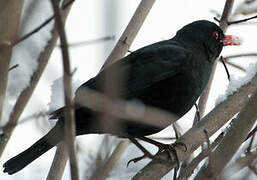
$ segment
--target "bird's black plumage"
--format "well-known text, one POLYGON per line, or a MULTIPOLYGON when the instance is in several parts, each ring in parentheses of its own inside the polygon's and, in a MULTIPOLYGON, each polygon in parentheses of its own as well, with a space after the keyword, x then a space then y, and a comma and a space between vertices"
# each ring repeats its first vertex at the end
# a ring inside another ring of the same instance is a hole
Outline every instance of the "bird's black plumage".
MULTIPOLYGON (((105 69, 95 77, 83 84, 76 92, 76 99, 83 95, 83 88, 86 87, 98 91, 102 91, 99 84, 105 73, 111 73, 114 69, 125 76, 120 82, 121 88, 118 95, 123 99, 128 100, 138 99, 144 104, 157 107, 173 113, 180 117, 184 115, 193 106, 205 87, 208 81, 214 61, 219 55, 223 47, 221 40, 225 37, 221 29, 216 24, 203 20, 194 22, 185 26, 179 30, 174 38, 156 43, 142 48, 123 58, 105 69)), ((93 133, 108 133, 124 137, 138 137, 158 133, 161 129, 153 126, 136 123, 132 121, 123 121, 118 125, 122 127, 119 132, 104 132, 97 121, 96 114, 89 109, 76 104, 75 113, 77 135, 93 133)), ((17 156, 11 159, 4 164, 4 172, 12 174, 20 170, 62 140, 63 136, 63 117, 60 118, 55 127, 46 135, 28 149, 17 156)))

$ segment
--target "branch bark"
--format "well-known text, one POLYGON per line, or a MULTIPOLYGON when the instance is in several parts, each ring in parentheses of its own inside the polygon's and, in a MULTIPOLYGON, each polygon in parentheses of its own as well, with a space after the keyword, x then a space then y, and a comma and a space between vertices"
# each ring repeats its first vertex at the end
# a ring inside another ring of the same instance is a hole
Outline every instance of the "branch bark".
POLYGON ((126 149, 130 142, 129 140, 123 140, 118 144, 113 152, 104 165, 97 169, 93 174, 90 179, 91 180, 102 180, 107 179, 108 176, 111 171, 123 153, 126 149))
MULTIPOLYGON (((22 91, 18 98, 10 115, 9 121, 8 122, 2 130, 3 130, 2 136, 0 138, 0 156, 1 156, 11 136, 13 131, 15 128, 19 118, 26 106, 38 83, 39 80, 48 62, 50 56, 55 46, 58 36, 57 28, 55 25, 54 28, 51 33, 52 34, 52 38, 48 41, 48 43, 44 49, 41 53, 38 58, 39 63, 37 68, 32 75, 30 81, 29 85, 22 91)), ((70 8, 66 8, 63 12, 63 20, 65 20, 69 12, 70 8)), ((70 0, 65 0, 64 3, 68 1, 70 0)))
POLYGON ((249 100, 247 99, 248 102, 239 114, 237 118, 233 120, 225 137, 212 154, 212 162, 211 166, 203 167, 197 176, 196 179, 209 179, 207 178, 215 179, 216 176, 219 175, 224 168, 231 159, 245 139, 247 137, 248 133, 254 124, 257 118, 257 111, 256 113, 257 105, 257 90, 255 90, 254 94, 251 96, 249 100))
POLYGON ((242 156, 235 160, 236 161, 224 169, 224 171, 222 173, 222 177, 230 177, 234 174, 236 173, 234 172, 238 172, 245 167, 246 167, 252 163, 257 157, 257 149, 256 149, 253 151, 245 153, 245 156, 242 156))
POLYGON ((121 36, 116 45, 102 67, 101 70, 107 66, 123 57, 128 51, 139 30, 148 14, 153 5, 155 1, 156 0, 142 0, 133 16, 128 25, 121 36))
POLYGON ((63 173, 66 165, 66 163, 68 159, 68 154, 66 146, 64 143, 61 143, 57 145, 57 148, 54 159, 52 163, 51 167, 47 176, 46 180, 61 180, 62 178, 63 173))
POLYGON ((70 61, 68 49, 68 45, 67 41, 66 34, 64 27, 64 23, 62 19, 59 7, 59 1, 57 0, 51 0, 52 4, 55 15, 55 20, 59 34, 60 38, 62 55, 63 61, 64 78, 63 85, 64 83, 65 104, 68 108, 64 115, 65 129, 65 143, 68 149, 68 151, 70 162, 71 174, 72 180, 77 180, 79 179, 78 168, 74 144, 76 132, 75 125, 74 111, 73 107, 72 94, 72 90, 71 86, 72 82, 72 74, 70 68, 70 61))
MULTIPOLYGON (((181 150, 180 146, 175 147, 180 162, 184 161, 188 157, 204 142, 207 140, 203 131, 205 128, 207 131, 209 136, 211 136, 227 122, 235 115, 248 100, 248 95, 253 93, 257 88, 256 86, 257 82, 257 73, 252 80, 244 86, 240 87, 238 91, 231 95, 227 97, 227 99, 217 106, 209 113, 199 122, 182 136, 175 142, 177 142, 185 144, 188 150, 186 151, 181 150)), ((133 178, 134 180, 155 179, 159 179, 167 173, 176 166, 177 162, 171 161, 166 152, 161 152, 156 155, 154 159, 136 174, 133 178)))
POLYGON ((201 153, 190 162, 190 164, 183 169, 181 167, 181 171, 179 175, 178 180, 187 180, 194 171, 195 169, 202 160, 209 155, 214 148, 220 143, 224 136, 224 133, 221 133, 209 147, 210 148, 204 149, 203 149, 201 153))
POLYGON ((23 0, 17 1, 9 0, 11 1, 0 0, 0 55, 1 53, 0 60, 0 83, 1 81, 0 90, 0 121, 1 123, 3 107, 5 99, 7 85, 9 64, 11 59, 12 51, 12 45, 11 47, 12 42, 16 39, 19 26, 20 19, 23 5, 23 0))

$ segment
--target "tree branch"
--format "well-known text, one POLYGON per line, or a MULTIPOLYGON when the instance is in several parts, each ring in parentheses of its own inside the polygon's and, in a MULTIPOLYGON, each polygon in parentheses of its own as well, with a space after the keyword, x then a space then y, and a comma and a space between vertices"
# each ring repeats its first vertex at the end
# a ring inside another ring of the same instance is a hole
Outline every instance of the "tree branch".
POLYGON ((250 152, 245 153, 245 156, 241 156, 237 159, 236 159, 234 163, 230 164, 229 166, 224 169, 222 173, 223 177, 230 177, 234 174, 236 173, 234 172, 238 172, 245 167, 246 167, 252 163, 257 157, 257 149, 254 150, 250 152))
POLYGON ((254 124, 257 118, 257 111, 256 113, 257 105, 257 90, 255 90, 254 94, 248 99, 247 97, 247 101, 248 101, 244 108, 241 111, 237 117, 233 121, 230 125, 229 129, 225 137, 212 154, 212 164, 210 168, 210 166, 202 168, 198 175, 196 179, 205 179, 208 177, 212 177, 213 179, 215 178, 210 175, 214 173, 216 174, 220 174, 221 172, 244 141, 248 134, 248 133, 254 124))
MULTIPOLYGON (((41 76, 48 62, 50 56, 55 46, 58 36, 56 26, 53 27, 55 28, 51 31, 52 37, 48 42, 48 43, 44 49, 40 54, 38 58, 39 63, 37 68, 33 73, 31 77, 29 85, 23 90, 17 99, 13 109, 10 115, 9 121, 8 122, 3 129, 3 132, 1 137, 0 138, 0 157, 3 152, 5 148, 5 147, 8 142, 17 123, 20 116, 25 108, 26 105, 34 91, 41 76)), ((66 18, 69 12, 70 8, 68 8, 64 11, 63 15, 63 19, 67 19, 66 18)))
MULTIPOLYGON (((11 43, 16 39, 17 33, 19 26, 20 20, 23 4, 23 0, 12 2, 14 1, 10 1, 0 0, 0 53, 0 84, 1 82, 0 89, 0 121, 1 123, 3 107, 5 99, 7 85, 8 77, 9 64, 11 59, 12 51, 11 43)), ((0 155, 1 157, 1 153, 0 151, 0 155)))
POLYGON ((204 148, 201 153, 190 162, 187 167, 184 168, 186 169, 181 169, 180 176, 179 174, 178 180, 187 180, 191 174, 192 174, 194 170, 203 159, 208 156, 215 147, 220 143, 224 136, 224 133, 221 133, 210 146, 210 147, 205 150, 204 148))
POLYGON ((62 178, 63 173, 65 168, 68 157, 67 148, 64 146, 67 146, 63 143, 59 143, 57 146, 57 148, 54 159, 48 174, 46 180, 61 180, 62 178))
POLYGON ((66 34, 64 28, 64 24, 61 15, 59 7, 59 1, 57 0, 51 0, 53 8, 55 15, 55 20, 59 34, 60 38, 62 54, 63 62, 64 75, 64 79, 63 84, 64 84, 65 104, 67 108, 68 106, 67 112, 66 110, 64 114, 65 130, 65 144, 67 145, 70 162, 71 174, 72 180, 77 180, 79 179, 78 168, 75 151, 74 142, 76 133, 75 124, 74 111, 73 107, 72 94, 72 90, 71 85, 72 79, 70 67, 70 61, 67 42, 66 34))
POLYGON ((116 45, 102 67, 101 70, 107 66, 123 57, 128 51, 139 30, 148 14, 153 5, 155 1, 156 0, 142 0, 132 18, 121 36, 116 45))
MULTIPOLYGON (((211 136, 227 122, 236 114, 247 101, 248 95, 252 93, 256 90, 257 78, 257 73, 252 80, 245 85, 239 88, 239 90, 233 94, 227 97, 227 99, 217 106, 209 113, 199 122, 182 136, 175 142, 177 142, 185 144, 187 148, 187 152, 181 150, 180 146, 176 147, 175 148, 177 152, 178 158, 181 162, 191 155, 202 143, 206 141, 205 135, 204 135, 203 131, 205 128, 208 132, 209 136, 211 136)), ((134 180, 155 179, 159 179, 162 177, 178 164, 177 162, 171 161, 166 152, 162 152, 157 154, 154 159, 136 174, 133 178, 134 180)))
POLYGON ((97 169, 93 174, 90 179, 91 180, 102 180, 107 179, 108 176, 111 171, 119 159, 122 154, 126 149, 130 142, 129 140, 124 140, 120 142, 119 143, 116 147, 111 155, 108 159, 104 164, 104 165, 97 169))

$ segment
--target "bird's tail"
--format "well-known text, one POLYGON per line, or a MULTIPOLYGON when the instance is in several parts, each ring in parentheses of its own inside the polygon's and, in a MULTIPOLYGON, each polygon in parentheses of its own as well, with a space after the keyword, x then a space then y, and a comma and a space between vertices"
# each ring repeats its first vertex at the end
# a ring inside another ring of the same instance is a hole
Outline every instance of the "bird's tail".
POLYGON ((8 173, 9 174, 13 174, 22 169, 40 156, 53 147, 59 143, 63 138, 63 123, 58 122, 55 126, 55 127, 50 130, 47 134, 35 143, 29 148, 16 156, 7 161, 3 166, 4 168, 4 172, 8 173))

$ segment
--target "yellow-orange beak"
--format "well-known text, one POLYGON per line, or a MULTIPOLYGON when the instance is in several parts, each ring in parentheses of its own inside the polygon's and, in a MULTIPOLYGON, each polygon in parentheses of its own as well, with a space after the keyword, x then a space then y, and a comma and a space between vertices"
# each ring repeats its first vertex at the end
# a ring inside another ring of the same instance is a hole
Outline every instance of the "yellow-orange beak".
POLYGON ((232 35, 226 35, 225 38, 224 37, 221 41, 225 46, 228 45, 240 45, 242 41, 241 40, 239 37, 232 35))

